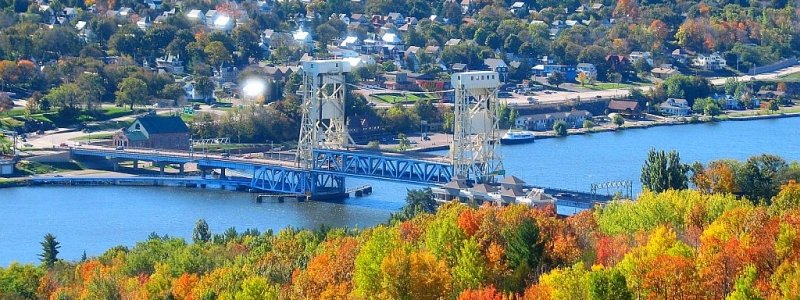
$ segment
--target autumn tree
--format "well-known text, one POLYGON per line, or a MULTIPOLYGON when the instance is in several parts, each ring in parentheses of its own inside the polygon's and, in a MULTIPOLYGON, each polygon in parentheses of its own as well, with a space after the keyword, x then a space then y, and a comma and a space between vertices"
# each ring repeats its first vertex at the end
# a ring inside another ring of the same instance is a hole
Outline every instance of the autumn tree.
POLYGON ((592 270, 588 275, 587 283, 588 289, 588 300, 630 300, 634 297, 628 289, 625 277, 617 270, 612 270, 600 269, 598 270, 592 270))

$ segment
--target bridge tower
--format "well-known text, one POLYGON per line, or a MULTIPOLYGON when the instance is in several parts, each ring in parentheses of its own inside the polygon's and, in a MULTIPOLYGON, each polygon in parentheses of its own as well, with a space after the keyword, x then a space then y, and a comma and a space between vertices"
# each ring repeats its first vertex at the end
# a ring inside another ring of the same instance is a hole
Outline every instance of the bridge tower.
POLYGON ((302 63, 303 76, 302 89, 303 102, 301 107, 302 117, 296 160, 297 167, 307 170, 307 184, 310 189, 307 193, 312 197, 336 196, 345 193, 345 176, 314 172, 314 149, 342 149, 354 143, 347 129, 345 104, 346 86, 346 75, 350 70, 350 64, 342 60, 315 60, 302 63))
POLYGON ((303 78, 302 91, 303 95, 301 127, 296 161, 299 167, 310 169, 313 165, 313 149, 342 149, 354 143, 347 130, 345 106, 346 84, 345 76, 350 70, 350 64, 341 60, 315 60, 303 62, 302 66, 303 72, 303 78))
POLYGON ((451 145, 450 154, 453 165, 453 175, 479 182, 495 182, 495 175, 505 175, 502 158, 498 152, 499 139, 498 134, 498 108, 499 104, 497 94, 499 83, 499 76, 497 72, 483 71, 452 74, 451 83, 455 90, 454 109, 455 114, 453 143, 451 145))

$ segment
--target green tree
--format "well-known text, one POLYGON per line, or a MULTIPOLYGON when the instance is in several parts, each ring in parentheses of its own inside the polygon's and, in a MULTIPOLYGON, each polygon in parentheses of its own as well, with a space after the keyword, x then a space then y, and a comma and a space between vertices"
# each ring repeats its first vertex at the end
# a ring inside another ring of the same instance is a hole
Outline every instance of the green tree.
POLYGON ((399 150, 402 151, 408 150, 410 147, 410 141, 409 141, 407 136, 403 133, 399 133, 397 139, 398 137, 399 143, 399 150))
POLYGON ((223 63, 230 63, 232 60, 231 52, 225 46, 222 42, 218 41, 208 43, 204 48, 204 53, 205 53, 209 63, 215 68, 220 68, 223 63))
POLYGON ((355 259, 355 264, 353 276, 353 290, 356 295, 366 298, 379 293, 381 288, 381 264, 386 256, 399 246, 400 242, 400 238, 396 229, 380 225, 365 233, 367 239, 363 244, 355 259))
POLYGON ((209 225, 207 223, 204 219, 199 219, 196 223, 192 236, 195 243, 204 243, 208 242, 211 238, 211 233, 209 229, 209 225))
POLYGON ((552 72, 547 78, 548 85, 549 84, 558 87, 566 81, 566 80, 563 73, 556 71, 557 72, 552 72))
POLYGON ((455 288, 457 293, 467 289, 474 289, 480 287, 483 283, 485 279, 486 273, 485 267, 486 263, 480 251, 478 243, 473 239, 469 239, 464 242, 461 248, 458 256, 456 265, 452 270, 455 288))
POLYGON ((596 270, 598 271, 593 271, 588 274, 588 300, 629 300, 633 299, 633 295, 627 287, 626 279, 620 271, 616 270, 596 270))
POLYGON ((195 83, 195 88, 206 101, 211 97, 214 90, 214 83, 209 77, 201 76, 196 78, 195 83))
POLYGON ((779 110, 780 109, 779 104, 777 100, 772 100, 771 102, 770 100, 768 107, 769 111, 770 111, 774 112, 779 110))
POLYGON ((145 101, 148 94, 148 89, 146 83, 141 79, 134 77, 126 77, 120 84, 115 94, 117 98, 116 103, 122 105, 129 105, 131 110, 135 105, 140 105, 145 104, 145 101))
POLYGON ((506 248, 506 256, 510 269, 516 269, 524 266, 529 270, 535 269, 543 262, 544 246, 540 238, 540 233, 539 228, 533 220, 529 218, 525 218, 517 227, 505 233, 505 238, 507 243, 506 248))
POLYGON ((741 169, 736 173, 736 181, 740 189, 743 196, 755 203, 762 201, 769 203, 772 198, 777 195, 780 185, 784 182, 783 174, 787 167, 785 160, 778 156, 766 154, 763 154, 758 156, 750 157, 741 169))
POLYGON ((753 265, 749 265, 741 272, 735 283, 734 290, 725 300, 763 300, 764 298, 760 294, 758 287, 756 285, 757 274, 756 269, 753 265))
POLYGON ((558 121, 554 123, 553 128, 554 131, 557 136, 563 136, 567 135, 567 126, 566 122, 562 121, 558 121))
POLYGON ((588 120, 584 120, 582 127, 587 130, 591 130, 594 126, 594 123, 590 120, 586 119, 588 120))
POLYGON ((667 153, 664 151, 658 151, 651 149, 648 154, 648 157, 642 168, 641 177, 641 182, 643 186, 651 191, 658 193, 671 189, 679 190, 688 188, 688 178, 687 173, 690 167, 681 163, 679 154, 674 150, 667 153))
POLYGON ((619 114, 614 114, 612 117, 612 123, 619 127, 623 125, 625 121, 623 117, 619 114))
POLYGON ((42 254, 39 255, 41 262, 48 267, 52 267, 58 259, 57 256, 59 252, 60 244, 56 239, 54 235, 47 233, 44 237, 44 241, 40 243, 42 247, 42 254))
POLYGON ((707 98, 696 99, 692 107, 695 112, 702 112, 706 115, 715 116, 721 113, 721 109, 718 103, 714 99, 710 97, 705 97, 707 98))

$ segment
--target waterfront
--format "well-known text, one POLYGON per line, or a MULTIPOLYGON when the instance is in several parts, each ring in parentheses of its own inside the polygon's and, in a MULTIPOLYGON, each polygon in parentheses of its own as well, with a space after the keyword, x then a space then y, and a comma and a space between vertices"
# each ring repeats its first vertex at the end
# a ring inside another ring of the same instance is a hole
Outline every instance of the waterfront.
MULTIPOLYGON (((256 228, 262 231, 290 226, 312 228, 324 223, 330 226, 369 226, 385 221, 390 213, 402 206, 406 188, 414 187, 403 184, 348 179, 350 187, 367 183, 375 186, 375 193, 365 198, 351 198, 342 203, 294 202, 256 204, 253 194, 187 189, 119 187, 59 187, 13 188, 0 190, 0 265, 7 265, 12 261, 35 262, 40 251, 39 243, 45 233, 50 232, 56 235, 62 244, 62 258, 78 259, 84 250, 90 255, 97 255, 116 245, 132 246, 135 242, 144 240, 150 232, 190 238, 195 220, 205 218, 214 232, 219 233, 232 226, 240 230, 256 228)), ((724 122, 636 129, 539 140, 534 143, 501 147, 508 172, 536 185, 588 191, 591 183, 613 180, 631 180, 635 183, 634 192, 640 189, 638 182, 640 168, 650 148, 678 150, 684 162, 706 161, 724 158, 743 159, 760 153, 773 153, 790 160, 800 160, 800 117, 736 122, 724 122)))

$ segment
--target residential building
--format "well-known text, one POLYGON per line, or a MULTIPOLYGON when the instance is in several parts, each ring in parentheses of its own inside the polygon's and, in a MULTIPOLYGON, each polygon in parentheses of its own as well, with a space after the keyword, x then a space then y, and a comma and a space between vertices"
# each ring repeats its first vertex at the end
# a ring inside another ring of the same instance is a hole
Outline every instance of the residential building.
POLYGON ((608 113, 617 113, 626 117, 634 119, 642 118, 642 109, 637 101, 629 100, 611 100, 608 105, 608 113))
POLYGON ((737 98, 731 95, 729 95, 715 94, 713 97, 716 101, 722 105, 724 109, 729 110, 738 110, 742 108, 741 101, 737 98))
POLYGON ((183 61, 181 60, 179 55, 168 54, 164 57, 156 58, 156 68, 160 71, 177 75, 183 74, 185 70, 183 61))
POLYGON ((635 52, 631 52, 628 58, 632 65, 642 60, 646 62, 647 64, 653 66, 654 62, 652 58, 652 53, 648 51, 649 52, 633 51, 635 52))
POLYGON ((574 66, 563 65, 551 64, 545 64, 543 65, 537 65, 532 68, 532 72, 534 76, 546 77, 550 75, 555 72, 559 72, 564 75, 566 81, 575 81, 577 74, 577 68, 574 66))
POLYGON ((707 70, 716 70, 723 69, 727 64, 725 59, 717 52, 708 55, 700 54, 694 59, 693 64, 695 66, 707 70))
POLYGON ((144 148, 188 150, 190 146, 190 133, 189 129, 179 116, 174 116, 165 117, 153 115, 146 115, 148 116, 138 118, 128 127, 120 130, 113 135, 113 142, 115 146, 121 147, 144 148))
POLYGON ((186 17, 189 21, 201 23, 205 23, 206 19, 205 13, 204 15, 201 10, 194 9, 194 10, 189 11, 186 15, 186 17))
POLYGON ((579 74, 583 73, 588 78, 592 80, 596 79, 597 73, 597 71, 595 65, 590 63, 581 63, 577 64, 576 69, 577 74, 579 74))
POLYGON ((498 73, 500 82, 506 82, 508 78, 509 66, 501 59, 492 58, 484 59, 484 63, 490 70, 498 73))
POLYGON ((557 122, 562 121, 566 123, 568 127, 575 128, 582 127, 584 120, 593 117, 590 112, 583 110, 575 110, 577 111, 565 112, 560 112, 541 114, 529 115, 521 116, 515 120, 515 127, 518 129, 542 131, 552 130, 553 126, 557 122))
POLYGON ((660 66, 652 69, 651 72, 652 75, 657 78, 664 79, 668 78, 672 76, 682 74, 678 70, 671 65, 667 64, 663 64, 660 66))
POLYGON ((667 100, 659 105, 661 112, 665 114, 677 116, 686 116, 690 115, 692 111, 686 99, 668 98, 667 100))

